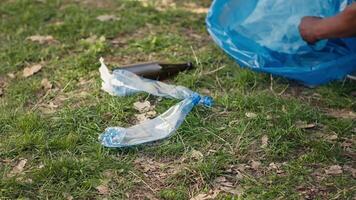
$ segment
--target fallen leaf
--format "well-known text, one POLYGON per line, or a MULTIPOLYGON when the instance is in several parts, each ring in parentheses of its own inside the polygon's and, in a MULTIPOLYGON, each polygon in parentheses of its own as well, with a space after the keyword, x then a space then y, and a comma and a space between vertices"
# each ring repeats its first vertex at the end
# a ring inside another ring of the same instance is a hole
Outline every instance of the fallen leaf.
POLYGON ((104 185, 100 185, 96 187, 97 190, 99 194, 104 195, 105 195, 109 194, 109 190, 108 186, 104 185))
POLYGON ((145 113, 146 117, 151 118, 155 117, 157 113, 155 113, 157 112, 153 110, 151 111, 147 111, 149 112, 145 113))
POLYGON ((215 199, 221 191, 216 189, 212 190, 211 190, 207 193, 203 193, 199 194, 189 200, 206 200, 215 199))
POLYGON ((300 129, 312 129, 316 127, 316 124, 314 123, 307 123, 303 121, 297 121, 296 123, 296 127, 300 129))
POLYGON ((331 166, 327 169, 325 171, 326 174, 331 175, 338 175, 343 173, 342 167, 338 165, 335 165, 331 166))
POLYGON ((338 139, 338 135, 336 134, 332 134, 334 135, 330 135, 326 137, 326 139, 331 141, 334 140, 338 139))
POLYGON ((246 115, 245 116, 249 118, 256 118, 257 116, 258 115, 252 112, 248 112, 244 114, 246 115))
POLYGON ((28 77, 33 75, 38 72, 42 69, 42 65, 38 64, 34 64, 36 65, 32 65, 31 67, 26 67, 23 71, 23 77, 27 78, 28 77))
POLYGON ((119 19, 114 15, 101 15, 96 18, 96 19, 103 22, 108 21, 114 21, 119 19))
POLYGON ((49 44, 58 42, 53 38, 54 37, 49 35, 45 36, 37 35, 32 35, 34 36, 30 36, 25 39, 29 40, 33 42, 36 42, 40 44, 49 44))
POLYGON ((106 40, 105 36, 102 36, 98 37, 97 35, 93 35, 87 38, 82 40, 83 41, 90 44, 94 44, 98 42, 101 43, 105 42, 106 40))
POLYGON ((146 101, 142 102, 135 102, 134 104, 134 108, 140 112, 140 113, 144 113, 149 111, 152 110, 152 107, 150 102, 149 101, 146 101))
POLYGON ((202 160, 204 156, 201 152, 196 150, 192 150, 191 153, 191 157, 196 160, 202 160))
POLYGON ((269 139, 267 135, 263 135, 261 139, 261 148, 266 148, 268 144, 268 141, 269 139))
POLYGON ((8 73, 7 76, 12 79, 16 78, 15 77, 15 74, 13 73, 8 73))
POLYGON ((52 88, 53 85, 51 83, 47 78, 46 78, 41 81, 41 86, 45 89, 47 90, 52 88))
POLYGON ((257 171, 260 167, 261 166, 261 162, 252 160, 251 163, 251 167, 252 169, 257 171))
POLYGON ((135 114, 135 118, 138 123, 141 123, 149 119, 146 115, 145 113, 140 113, 142 114, 135 114))
POLYGON ((16 176, 15 175, 20 173, 23 172, 25 166, 27 162, 27 159, 23 159, 21 160, 17 163, 15 167, 13 167, 13 168, 7 176, 10 177, 16 176))
POLYGON ((73 196, 68 193, 63 193, 64 198, 67 200, 73 200, 73 196))
MULTIPOLYGON (((276 171, 277 174, 282 174, 285 172, 281 169, 281 163, 275 163, 273 162, 269 164, 268 168, 269 170, 273 170, 276 171)), ((282 164, 286 164, 287 163, 282 163, 282 164)))
POLYGON ((353 141, 349 139, 345 140, 345 141, 341 143, 341 146, 345 148, 349 148, 353 145, 353 141))

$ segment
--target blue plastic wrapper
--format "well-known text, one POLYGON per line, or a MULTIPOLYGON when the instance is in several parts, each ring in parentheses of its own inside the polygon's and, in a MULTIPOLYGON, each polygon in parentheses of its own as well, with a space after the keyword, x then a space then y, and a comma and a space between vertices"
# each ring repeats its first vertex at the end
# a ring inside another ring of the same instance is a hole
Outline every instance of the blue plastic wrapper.
POLYGON ((303 41, 298 29, 302 17, 307 16, 313 16, 328 17, 336 15, 346 8, 346 6, 352 2, 351 0, 297 0, 293 1, 277 0, 215 0, 212 5, 206 19, 208 30, 216 43, 226 52, 231 56, 243 67, 247 67, 257 71, 270 73, 299 81, 304 84, 310 86, 315 86, 326 83, 330 81, 344 78, 346 75, 356 71, 356 39, 352 38, 324 40, 312 46, 303 41))
POLYGON ((127 147, 152 142, 166 138, 172 135, 179 127, 183 122, 185 118, 190 112, 194 106, 201 104, 207 107, 211 107, 213 103, 212 97, 202 96, 184 87, 171 85, 158 81, 147 79, 140 77, 135 74, 125 70, 116 70, 111 74, 102 59, 100 59, 101 65, 100 69, 99 69, 102 81, 102 89, 114 96, 125 96, 132 95, 139 92, 145 92, 157 96, 183 100, 154 119, 147 120, 140 124, 128 128, 118 127, 109 127, 98 138, 105 147, 127 147))

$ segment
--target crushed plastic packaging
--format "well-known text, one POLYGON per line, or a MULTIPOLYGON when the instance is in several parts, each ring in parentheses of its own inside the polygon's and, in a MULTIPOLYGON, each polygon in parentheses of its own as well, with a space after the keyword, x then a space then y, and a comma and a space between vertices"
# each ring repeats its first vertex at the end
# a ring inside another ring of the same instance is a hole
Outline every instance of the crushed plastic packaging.
POLYGON ((270 73, 299 81, 304 84, 310 86, 315 86, 326 83, 332 80, 341 79, 356 70, 356 38, 337 39, 323 40, 314 45, 310 45, 302 40, 298 27, 303 16, 311 16, 328 17, 336 15, 345 9, 348 4, 351 4, 352 0, 298 0, 294 1, 276 0, 214 0, 210 9, 206 20, 208 30, 217 44, 243 67, 247 67, 257 71, 270 73))
POLYGON ((138 124, 128 128, 118 127, 108 127, 99 137, 101 144, 107 147, 127 147, 152 142, 166 138, 172 135, 179 127, 183 122, 185 118, 195 106, 200 104, 210 108, 213 104, 213 99, 207 96, 203 96, 184 87, 171 85, 159 81, 142 78, 131 72, 119 69, 112 72, 111 74, 101 57, 100 62, 101 62, 100 73, 102 81, 102 89, 112 95, 121 97, 135 94, 141 92, 145 92, 155 96, 178 99, 182 101, 172 107, 165 112, 153 119, 147 120, 140 124, 138 124))

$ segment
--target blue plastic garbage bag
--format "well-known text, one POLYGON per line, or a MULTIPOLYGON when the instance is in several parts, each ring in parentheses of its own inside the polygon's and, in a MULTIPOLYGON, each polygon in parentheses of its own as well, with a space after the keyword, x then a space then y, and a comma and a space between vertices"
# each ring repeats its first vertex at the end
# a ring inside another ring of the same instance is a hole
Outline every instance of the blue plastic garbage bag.
POLYGON ((101 62, 100 73, 102 81, 102 89, 112 95, 117 96, 126 96, 141 92, 145 92, 155 96, 178 99, 182 101, 173 106, 165 112, 153 119, 147 120, 142 123, 127 128, 119 127, 108 127, 98 138, 105 147, 127 147, 152 142, 166 138, 172 135, 179 127, 183 122, 185 118, 195 106, 200 104, 210 108, 213 103, 212 97, 202 96, 182 86, 170 85, 159 81, 142 78, 131 72, 124 70, 116 70, 111 74, 101 58, 100 61, 101 62))
POLYGON ((300 35, 298 28, 302 17, 307 16, 314 16, 327 17, 336 15, 346 8, 352 1, 350 0, 249 0, 214 0, 207 17, 207 24, 208 30, 216 43, 226 52, 231 56, 243 67, 247 67, 257 71, 270 73, 299 81, 304 84, 310 86, 316 86, 334 80, 341 79, 356 70, 356 38, 338 39, 334 39, 322 41, 312 46, 303 41, 300 35))

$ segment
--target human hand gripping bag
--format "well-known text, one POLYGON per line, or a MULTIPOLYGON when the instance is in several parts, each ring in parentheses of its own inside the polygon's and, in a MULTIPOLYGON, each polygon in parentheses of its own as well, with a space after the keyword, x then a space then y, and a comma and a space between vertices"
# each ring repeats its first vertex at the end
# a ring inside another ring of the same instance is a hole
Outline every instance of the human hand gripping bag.
POLYGON ((303 41, 298 29, 301 19, 305 16, 311 16, 328 17, 336 15, 344 10, 353 1, 349 0, 251 0, 214 0, 210 9, 206 21, 208 30, 215 42, 238 63, 241 67, 247 67, 255 71, 264 72, 299 81, 301 83, 308 86, 315 86, 327 83, 333 80, 338 80, 343 79, 346 75, 356 71, 356 38, 351 38, 323 40, 314 45, 310 45, 303 41))

